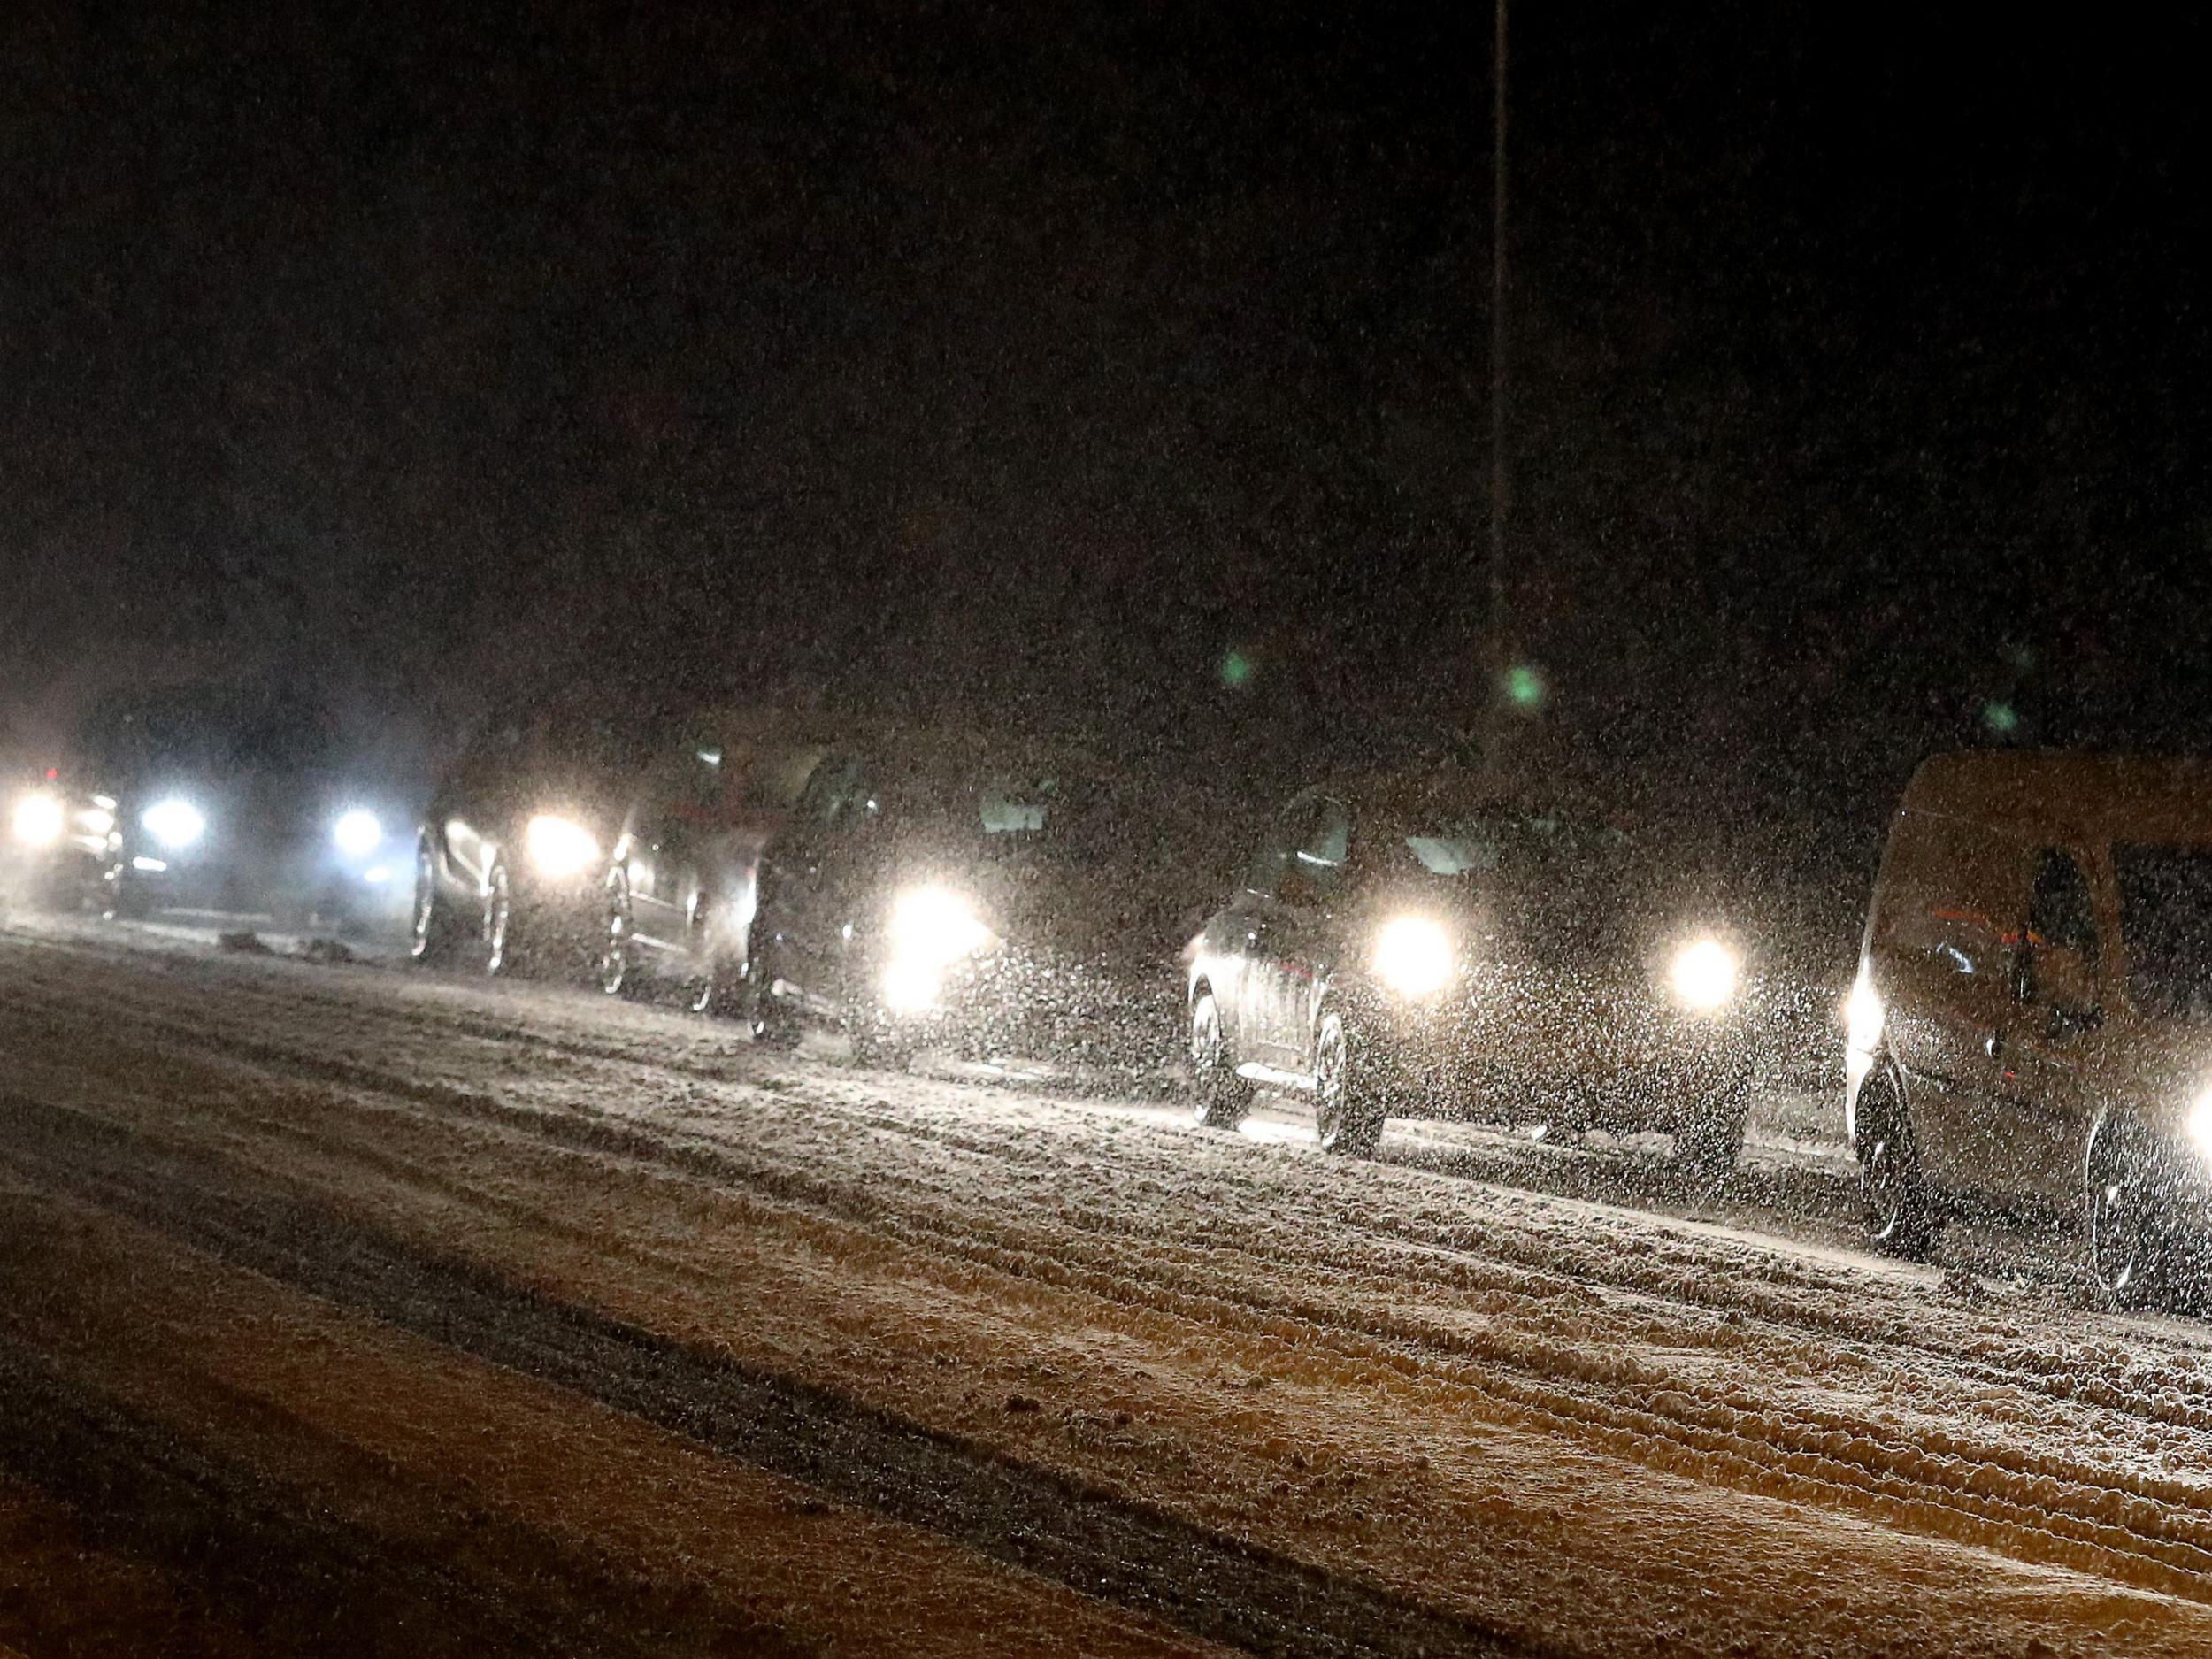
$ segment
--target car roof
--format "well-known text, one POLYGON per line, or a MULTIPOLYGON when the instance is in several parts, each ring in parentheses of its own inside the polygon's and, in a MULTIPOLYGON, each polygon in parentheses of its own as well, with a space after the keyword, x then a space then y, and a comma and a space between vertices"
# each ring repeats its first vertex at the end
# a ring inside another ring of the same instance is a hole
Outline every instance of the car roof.
POLYGON ((1901 810, 1990 824, 2005 830, 2088 841, 2135 839, 2212 842, 2212 762, 2199 758, 2062 750, 1978 750, 1935 755, 1922 764, 1909 786, 1901 810))

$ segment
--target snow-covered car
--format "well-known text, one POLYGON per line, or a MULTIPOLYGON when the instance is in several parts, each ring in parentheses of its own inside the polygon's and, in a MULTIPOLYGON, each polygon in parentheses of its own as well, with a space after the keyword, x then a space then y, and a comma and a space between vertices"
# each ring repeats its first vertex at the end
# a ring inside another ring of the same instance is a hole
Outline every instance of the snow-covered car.
POLYGON ((412 865, 411 956, 423 963, 465 959, 496 976, 525 963, 577 969, 595 959, 601 943, 607 861, 640 767, 657 749, 650 732, 603 715, 526 711, 494 719, 436 786, 419 826, 412 865))
POLYGON ((1980 1203, 2081 1214, 2095 1277, 2116 1297, 2154 1293, 2194 1275, 2212 1240, 2212 769, 2201 762, 2075 754, 1985 752, 1934 757, 1916 772, 1890 830, 1850 1003, 1846 1110, 1873 1240, 1895 1255, 1925 1256, 1947 1212, 1980 1203))
POLYGON ((1576 811, 1484 795, 1451 772, 1316 786, 1295 795, 1278 817, 1231 898, 1187 949, 1187 1027, 1199 1121, 1219 1127, 1239 1123, 1257 1090, 1273 1089, 1312 1101, 1320 1145, 1341 1154, 1371 1152, 1388 1117, 1489 1114, 1572 1125, 1673 1130, 1678 1156, 1709 1174, 1732 1167, 1743 1138, 1755 1047, 1744 947, 1712 914, 1666 897, 1625 830, 1576 811))
POLYGON ((74 827, 88 838, 100 823, 107 826, 101 873, 105 909, 129 918, 174 910, 271 914, 284 921, 348 926, 380 908, 384 888, 404 873, 389 830, 396 817, 376 787, 349 775, 331 711, 312 695, 284 688, 215 685, 132 694, 106 700, 76 736, 74 773, 88 785, 72 810, 74 827))
POLYGON ((1166 1064, 1172 1046, 1160 1041, 1164 1015, 1174 1006, 1173 941, 1181 916, 1168 886, 1176 864, 1163 851, 1177 818, 1173 805, 1082 751, 967 731, 887 731, 828 743, 763 863, 747 986, 757 1031, 772 1040, 810 1019, 843 1029, 862 1059, 902 1064, 920 1048, 941 1045, 974 1056, 1043 1057, 1076 1064, 1140 1068, 1166 1064))

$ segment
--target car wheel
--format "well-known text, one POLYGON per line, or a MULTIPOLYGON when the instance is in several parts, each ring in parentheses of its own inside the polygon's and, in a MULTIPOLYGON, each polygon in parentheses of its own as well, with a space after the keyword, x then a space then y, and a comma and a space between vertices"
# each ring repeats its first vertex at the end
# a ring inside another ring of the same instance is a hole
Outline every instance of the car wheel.
POLYGON ((104 918, 111 920, 135 920, 143 918, 151 912, 145 891, 119 867, 110 875, 103 911, 104 918))
POLYGON ((849 1020, 847 1028, 855 1064, 866 1068, 902 1071, 908 1068, 919 1050, 919 1044, 907 1035, 889 1029, 864 1016, 849 1020))
POLYGON ((1935 1201, 1919 1163, 1902 1097, 1887 1083, 1870 1083, 1863 1088, 1858 1109, 1862 1125, 1856 1149, 1861 1169, 1861 1191, 1870 1242, 1882 1253, 1905 1260, 1926 1261, 1932 1253, 1941 1228, 1935 1201))
POLYGON ((1190 1015, 1189 1056, 1195 1092, 1194 1119, 1202 1127, 1236 1129, 1248 1111, 1255 1091, 1233 1069, 1216 995, 1210 987, 1201 989, 1192 1002, 1190 1015))
POLYGON ((439 888, 435 855, 431 846, 419 847, 409 952, 414 960, 426 964, 444 961, 452 956, 459 931, 449 906, 442 901, 439 888))
POLYGON ((504 862, 495 862, 488 879, 483 902, 482 937, 485 947, 485 972, 493 977, 511 972, 519 957, 516 949, 511 885, 504 862))
POLYGON ((1675 1133, 1676 1158, 1701 1184, 1717 1185, 1727 1178, 1739 1162, 1744 1143, 1749 1107, 1748 1079, 1736 1082, 1697 1105, 1691 1118, 1675 1133))
POLYGON ((741 980, 740 998, 749 1036, 756 1044, 782 1049, 796 1048, 800 1034, 797 1021, 772 992, 772 979, 763 952, 757 949, 749 953, 741 980))
POLYGON ((1317 1137, 1323 1151, 1350 1156, 1371 1156, 1379 1144, 1386 1116, 1383 1104, 1365 1081, 1362 1047, 1337 1009, 1325 1009, 1316 1033, 1314 1066, 1317 1137))
POLYGON ((620 996, 635 987, 630 957, 631 918, 626 887, 618 879, 611 885, 598 968, 600 989, 609 996, 620 996))
POLYGON ((2116 1305, 2131 1308, 2154 1302, 2170 1294, 2174 1285, 2175 1242, 2170 1206, 2153 1159, 2147 1156, 2139 1138, 2116 1121, 2108 1120, 2095 1134, 2088 1153, 2084 1217, 2090 1270, 2099 1290, 2116 1305))

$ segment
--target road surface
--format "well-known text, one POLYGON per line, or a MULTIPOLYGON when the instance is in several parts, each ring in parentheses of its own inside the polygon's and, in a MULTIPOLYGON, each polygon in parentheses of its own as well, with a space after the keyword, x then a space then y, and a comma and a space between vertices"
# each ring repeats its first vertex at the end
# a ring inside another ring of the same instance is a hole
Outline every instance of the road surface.
POLYGON ((1747 1167, 1717 1195, 1682 1186, 1659 1146, 1545 1144, 1463 1125, 1394 1125, 1372 1164, 1326 1159, 1290 1118, 1263 1113, 1240 1135, 1195 1129, 1171 1104, 941 1075, 893 1076, 753 1048, 728 1026, 562 989, 220 950, 194 933, 16 919, 0 941, 0 1654, 1608 1654, 2191 1653, 2212 1652, 2212 1334, 2197 1323, 2097 1310, 2061 1244, 1995 1226, 1960 1234, 1931 1269, 1883 1263, 1854 1248, 1848 1171, 1802 1113, 1769 1110, 1747 1167))

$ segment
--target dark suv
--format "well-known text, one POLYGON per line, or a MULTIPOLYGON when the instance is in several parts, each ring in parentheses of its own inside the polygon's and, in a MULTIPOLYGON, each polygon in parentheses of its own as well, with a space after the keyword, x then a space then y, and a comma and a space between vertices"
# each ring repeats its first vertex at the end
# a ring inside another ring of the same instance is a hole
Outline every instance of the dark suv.
POLYGON ((1740 1148, 1753 1067, 1741 949, 1695 905, 1668 902, 1624 831, 1589 816, 1488 796, 1449 773, 1307 789, 1282 811, 1230 903, 1211 918, 1189 949, 1187 1029, 1201 1123, 1232 1126, 1262 1087, 1310 1097, 1321 1144, 1332 1152, 1369 1153, 1389 1116, 1481 1116, 1578 1126, 1673 1129, 1678 1155, 1704 1172, 1724 1172, 1740 1148))
POLYGON ((653 752, 654 735, 606 718, 532 712, 495 718, 438 785, 419 825, 413 864, 412 955, 419 961, 464 958, 495 975, 526 961, 581 968, 594 958, 600 944, 603 910, 602 895, 608 859, 641 757, 653 752))
POLYGON ((1173 1048, 1160 1038, 1178 992, 1171 965, 1179 918, 1159 879, 1174 870, 1160 793, 1137 789, 1102 764, 1077 751, 959 732, 918 730, 830 743, 764 864, 751 957, 750 1000, 762 1036, 787 1035, 807 1018, 843 1028, 860 1058, 902 1064, 921 1046, 940 1044, 972 1056, 1046 1057, 1133 1069, 1167 1063, 1173 1048))
POLYGON ((108 826, 103 880, 106 910, 126 918, 175 909, 271 913, 281 920, 349 924, 373 915, 395 872, 388 827, 394 817, 378 788, 341 764, 344 749, 334 716, 318 698, 296 689, 253 685, 199 685, 111 695, 98 705, 74 739, 75 769, 88 788, 75 821, 108 826))

